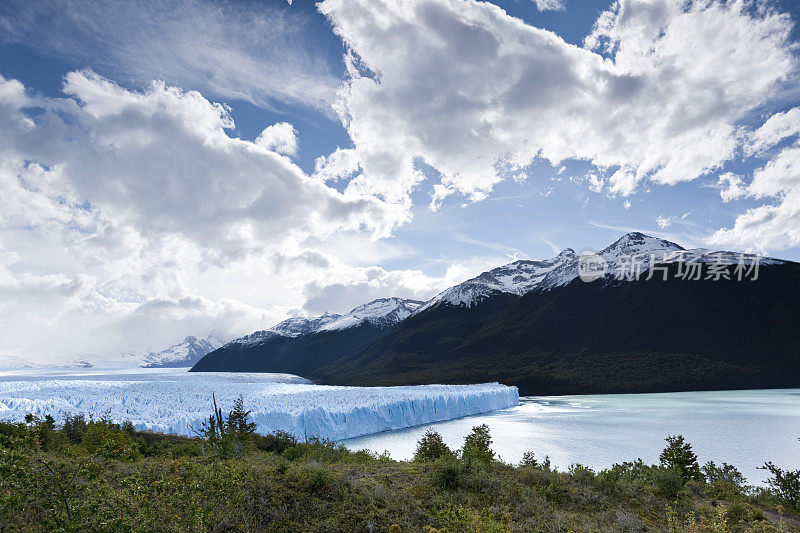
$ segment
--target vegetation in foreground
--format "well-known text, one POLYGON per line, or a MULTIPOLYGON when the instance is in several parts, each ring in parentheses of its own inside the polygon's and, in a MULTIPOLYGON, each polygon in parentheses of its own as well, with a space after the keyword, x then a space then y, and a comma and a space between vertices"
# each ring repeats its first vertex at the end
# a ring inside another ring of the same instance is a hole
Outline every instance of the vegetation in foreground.
POLYGON ((772 483, 769 489, 748 488, 742 475, 728 464, 699 466, 690 445, 681 436, 669 437, 659 465, 645 465, 640 459, 597 472, 578 464, 561 473, 529 451, 517 467, 498 461, 491 449, 491 436, 486 426, 475 427, 460 450, 450 450, 436 432, 429 432, 419 441, 414 461, 402 462, 366 452, 352 452, 339 445, 312 440, 303 443, 286 434, 258 436, 240 400, 226 417, 217 407, 197 439, 135 431, 132 425, 72 416, 59 428, 49 416, 42 421, 29 415, 25 423, 0 423, 0 531, 376 531, 391 532, 618 531, 761 532, 800 531, 800 471, 785 471, 769 463, 764 468, 772 483))

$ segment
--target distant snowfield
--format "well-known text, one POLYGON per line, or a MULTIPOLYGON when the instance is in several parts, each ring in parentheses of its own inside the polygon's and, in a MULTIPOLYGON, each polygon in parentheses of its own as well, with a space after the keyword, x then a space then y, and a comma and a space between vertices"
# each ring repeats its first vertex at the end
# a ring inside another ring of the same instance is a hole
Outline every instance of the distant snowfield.
POLYGON ((431 385, 392 387, 343 387, 315 385, 300 377, 284 374, 223 373, 188 373, 186 369, 72 370, 57 371, 37 369, 0 372, 0 420, 21 420, 29 413, 42 417, 48 413, 60 422, 68 414, 104 416, 118 423, 128 419, 139 429, 193 436, 211 412, 211 394, 215 393, 218 406, 227 412, 240 394, 260 433, 284 431, 301 438, 306 436, 337 440, 457 418, 515 406, 519 403, 517 388, 494 383, 473 385, 431 385))

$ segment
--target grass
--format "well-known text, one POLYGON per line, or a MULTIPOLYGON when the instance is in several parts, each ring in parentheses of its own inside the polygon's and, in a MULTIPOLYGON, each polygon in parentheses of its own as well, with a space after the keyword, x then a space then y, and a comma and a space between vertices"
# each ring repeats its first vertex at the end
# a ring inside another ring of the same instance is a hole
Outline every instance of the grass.
POLYGON ((431 437, 433 452, 418 453, 419 460, 405 462, 320 441, 300 442, 288 435, 229 434, 236 446, 213 446, 209 440, 139 432, 128 426, 76 417, 57 429, 52 422, 33 419, 18 424, 0 423, 0 531, 380 531, 384 532, 627 531, 800 531, 798 512, 772 491, 746 488, 735 475, 729 482, 718 468, 713 482, 694 473, 687 480, 678 467, 629 462, 598 473, 578 464, 561 473, 529 453, 521 466, 501 463, 484 453, 491 437, 479 431, 463 451, 449 451, 431 437))

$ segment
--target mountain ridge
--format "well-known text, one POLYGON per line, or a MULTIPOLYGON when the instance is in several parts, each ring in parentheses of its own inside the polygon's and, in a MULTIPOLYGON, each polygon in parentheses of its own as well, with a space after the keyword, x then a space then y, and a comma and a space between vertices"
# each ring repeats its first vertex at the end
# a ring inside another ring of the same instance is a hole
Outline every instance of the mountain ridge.
POLYGON ((705 388, 747 388, 748 383, 757 386, 800 384, 800 370, 790 357, 800 325, 798 304, 786 295, 800 293, 800 264, 732 252, 685 248, 675 243, 631 231, 598 252, 578 254, 569 247, 550 260, 515 260, 446 289, 424 304, 415 301, 394 323, 375 328, 362 320, 357 327, 337 329, 347 315, 336 318, 318 331, 254 350, 242 346, 237 350, 220 349, 205 356, 193 371, 230 370, 296 373, 323 383, 342 385, 386 385, 496 381, 519 386, 524 394, 558 394, 601 392, 648 392, 705 388), (702 280, 678 279, 687 262, 706 269, 761 268, 762 281, 702 280), (597 281, 585 282, 579 267, 588 255, 604 267, 597 281), (750 340, 730 342, 746 333, 748 316, 755 322, 748 335, 765 339, 746 353, 740 351, 750 340), (754 309, 771 314, 777 324, 790 324, 790 328, 778 329, 750 315, 754 309), (662 271, 658 276, 635 276, 634 260, 643 274, 652 264, 662 271), (648 318, 656 316, 670 324, 666 330, 654 329, 648 318), (703 313, 710 310, 724 318, 710 321, 703 313), (687 316, 672 319, 663 309, 687 316), (728 301, 727 307, 715 304, 719 301, 728 301), (606 337, 618 339, 617 345, 606 337))

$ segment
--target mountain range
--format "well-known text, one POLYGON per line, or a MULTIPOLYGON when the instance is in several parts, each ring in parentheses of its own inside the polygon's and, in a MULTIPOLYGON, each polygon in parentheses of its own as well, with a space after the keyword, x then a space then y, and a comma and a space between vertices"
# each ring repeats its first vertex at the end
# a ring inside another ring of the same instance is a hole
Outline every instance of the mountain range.
POLYGON ((569 248, 549 260, 516 260, 449 288, 426 303, 388 297, 365 304, 342 316, 327 314, 313 319, 295 318, 231 342, 207 354, 191 370, 196 371, 249 371, 294 373, 322 383, 346 385, 388 385, 498 381, 519 387, 522 394, 552 394, 663 391, 800 386, 800 360, 797 349, 800 329, 800 265, 792 262, 722 251, 686 249, 674 243, 639 233, 629 233, 596 254, 578 254, 569 248), (602 269, 587 283, 583 278, 588 258, 602 269))

